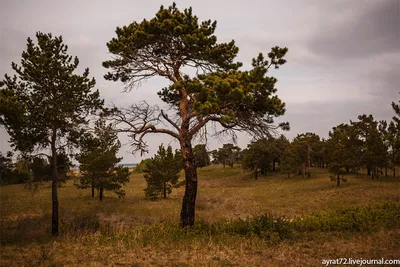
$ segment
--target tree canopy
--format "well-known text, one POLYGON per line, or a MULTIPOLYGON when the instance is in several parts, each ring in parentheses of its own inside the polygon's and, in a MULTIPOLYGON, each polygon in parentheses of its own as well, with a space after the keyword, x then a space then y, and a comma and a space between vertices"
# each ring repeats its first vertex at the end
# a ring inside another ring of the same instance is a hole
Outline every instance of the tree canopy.
POLYGON ((105 79, 124 82, 127 90, 154 76, 164 77, 170 82, 169 86, 160 89, 157 93, 170 110, 171 114, 160 108, 150 106, 146 103, 136 104, 127 109, 120 109, 115 118, 121 127, 120 130, 131 134, 134 150, 145 151, 147 146, 144 137, 151 133, 161 133, 168 134, 177 140, 181 147, 182 159, 184 163, 186 185, 181 214, 181 223, 182 227, 193 225, 197 187, 197 175, 194 156, 192 149, 192 140, 202 134, 207 135, 206 124, 210 122, 222 126, 222 133, 229 133, 235 136, 235 130, 247 132, 253 136, 261 137, 270 136, 272 131, 278 128, 288 129, 289 125, 284 123, 274 126, 274 118, 283 115, 285 111, 285 105, 276 94, 277 90, 275 86, 277 79, 266 75, 271 67, 278 68, 287 62, 284 58, 288 50, 287 48, 273 47, 266 57, 260 52, 252 61, 251 70, 239 70, 243 63, 234 61, 239 49, 233 40, 227 43, 218 43, 215 35, 216 23, 209 20, 201 22, 192 12, 191 7, 180 12, 175 3, 166 9, 162 5, 154 18, 116 28, 116 36, 107 43, 108 50, 113 55, 113 59, 103 62, 103 66, 110 71, 105 75, 105 79), (197 74, 192 77, 184 72, 188 68, 194 68, 197 74), (169 126, 164 128, 161 124, 169 126))

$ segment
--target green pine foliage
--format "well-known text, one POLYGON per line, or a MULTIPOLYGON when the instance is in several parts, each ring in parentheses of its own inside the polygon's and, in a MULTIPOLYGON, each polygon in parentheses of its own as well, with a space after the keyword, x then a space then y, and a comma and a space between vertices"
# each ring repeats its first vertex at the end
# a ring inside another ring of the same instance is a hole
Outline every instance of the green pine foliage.
POLYGON ((282 159, 280 168, 283 173, 287 173, 289 179, 291 174, 295 174, 301 167, 302 162, 296 147, 296 144, 292 142, 292 143, 288 144, 282 156, 282 159))
POLYGON ((146 198, 152 200, 157 199, 161 197, 165 198, 172 193, 172 189, 183 185, 183 183, 179 182, 180 172, 183 168, 182 164, 182 160, 180 154, 176 152, 174 154, 170 145, 167 149, 162 145, 161 145, 156 155, 147 163, 147 168, 143 171, 145 172, 144 177, 147 183, 147 188, 144 189, 145 194, 146 198))
POLYGON ((77 155, 77 159, 80 164, 80 173, 79 182, 76 186, 79 188, 86 188, 90 187, 99 191, 99 200, 102 200, 103 196, 103 190, 111 191, 119 197, 125 197, 125 192, 122 188, 129 180, 130 173, 128 168, 117 165, 123 159, 116 156, 121 146, 116 133, 111 124, 107 125, 104 120, 101 119, 96 122, 96 126, 93 134, 87 134, 82 144, 81 152, 77 155))
POLYGON ((210 165, 210 157, 205 144, 198 144, 193 148, 193 152, 194 154, 196 167, 200 167, 201 168, 210 165))
POLYGON ((51 154, 46 155, 51 160, 52 168, 52 235, 58 235, 58 198, 57 189, 58 185, 57 162, 56 154, 68 147, 78 146, 80 137, 84 131, 82 127, 88 124, 88 116, 102 108, 104 101, 99 98, 99 92, 93 89, 95 85, 95 80, 89 78, 89 68, 80 75, 75 73, 79 63, 78 58, 68 55, 68 46, 64 44, 61 36, 55 37, 50 34, 36 32, 37 43, 28 37, 26 51, 22 52, 21 66, 13 62, 11 65, 16 74, 12 77, 5 75, 4 80, 0 81, 0 125, 4 126, 10 136, 11 146, 25 154, 30 154, 35 151, 50 148, 51 154))

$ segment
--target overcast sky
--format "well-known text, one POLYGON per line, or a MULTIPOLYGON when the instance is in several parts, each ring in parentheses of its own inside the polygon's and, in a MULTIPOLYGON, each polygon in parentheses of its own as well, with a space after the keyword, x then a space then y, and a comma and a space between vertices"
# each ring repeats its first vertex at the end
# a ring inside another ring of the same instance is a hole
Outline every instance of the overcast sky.
MULTIPOLYGON (((278 78, 278 95, 287 105, 287 113, 279 121, 290 121, 291 131, 285 134, 290 140, 299 133, 314 132, 325 138, 333 126, 355 120, 359 114, 373 114, 375 118, 390 120, 394 113, 389 103, 399 100, 400 80, 400 0, 333 0, 237 1, 208 0, 196 1, 178 1, 177 6, 181 9, 192 6, 194 14, 201 20, 218 20, 216 33, 219 43, 234 39, 240 50, 238 60, 244 63, 244 70, 250 66, 251 59, 260 52, 268 53, 272 46, 288 47, 287 64, 277 71, 272 70, 269 74, 278 78)), ((122 84, 104 80, 103 76, 106 71, 100 64, 111 57, 105 44, 115 35, 116 26, 128 25, 134 21, 153 18, 161 5, 169 6, 173 1, 141 1, 135 0, 115 1, 82 0, 78 1, 34 0, 25 1, 0 0, 0 75, 7 73, 11 76, 11 61, 19 63, 22 51, 26 49, 26 39, 29 35, 33 40, 37 31, 62 35, 71 55, 78 56, 80 60, 80 71, 87 66, 95 78, 102 97, 109 103, 124 106, 144 100, 154 104, 161 104, 155 92, 168 84, 168 80, 158 79, 150 80, 137 89, 124 94, 122 84)), ((151 151, 146 157, 153 155, 161 142, 178 147, 167 135, 148 136, 151 151)), ((129 146, 123 146, 120 152, 124 162, 137 162, 141 159, 140 155, 131 155, 129 146)), ((6 132, 0 128, 0 150, 4 152, 10 149, 6 132)), ((213 150, 227 140, 208 139, 208 147, 213 150)), ((239 135, 238 145, 245 148, 249 140, 247 135, 239 135)), ((128 143, 127 136, 120 136, 122 144, 128 143)))

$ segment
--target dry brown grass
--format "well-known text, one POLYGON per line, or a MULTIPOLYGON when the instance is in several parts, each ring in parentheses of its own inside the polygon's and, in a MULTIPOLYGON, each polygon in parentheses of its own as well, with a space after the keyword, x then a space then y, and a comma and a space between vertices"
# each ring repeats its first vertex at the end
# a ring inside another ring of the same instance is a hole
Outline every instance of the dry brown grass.
MULTIPOLYGON (((284 241, 274 245, 257 237, 246 237, 223 235, 218 236, 162 239, 145 242, 143 238, 122 234, 138 226, 151 224, 157 222, 178 222, 183 188, 174 191, 167 200, 149 201, 144 199, 145 182, 141 174, 133 174, 130 182, 126 188, 126 198, 119 199, 108 193, 102 203, 90 197, 90 190, 77 190, 70 181, 60 189, 61 236, 54 241, 49 234, 50 228, 50 188, 44 186, 36 196, 31 197, 23 189, 23 185, 13 185, 0 188, 1 213, 0 266, 35 266, 39 265, 70 266, 131 266, 135 263, 139 266, 319 266, 323 258, 349 257, 356 258, 392 258, 399 257, 400 245, 400 232, 398 228, 372 233, 311 233, 303 235, 297 239, 284 241), (96 223, 91 221, 93 213, 102 225, 111 225, 120 235, 105 235, 96 231, 96 223), (93 230, 74 233, 71 227, 84 220, 83 226, 93 230)), ((353 205, 390 202, 400 204, 400 178, 383 177, 379 180, 372 181, 365 175, 349 175, 347 183, 341 188, 336 188, 334 183, 329 181, 329 174, 322 169, 314 169, 312 178, 293 177, 289 179, 284 175, 260 177, 259 181, 254 181, 252 175, 237 168, 224 168, 220 166, 212 166, 199 170, 199 186, 196 219, 211 222, 226 219, 236 219, 268 213, 291 218, 303 216, 315 211, 322 213, 353 205)))

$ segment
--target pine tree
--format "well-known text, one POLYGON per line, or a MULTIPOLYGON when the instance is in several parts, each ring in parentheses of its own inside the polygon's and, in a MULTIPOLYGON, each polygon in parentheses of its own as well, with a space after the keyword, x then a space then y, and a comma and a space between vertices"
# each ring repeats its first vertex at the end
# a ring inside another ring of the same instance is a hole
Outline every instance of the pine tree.
POLYGON ((57 153, 69 146, 78 145, 78 140, 83 131, 82 127, 88 123, 88 115, 93 113, 103 106, 103 102, 99 97, 99 92, 92 90, 95 85, 95 80, 89 78, 89 70, 85 69, 84 73, 80 75, 74 73, 80 61, 67 54, 68 48, 63 42, 62 37, 54 37, 50 34, 38 32, 36 35, 37 43, 36 45, 31 38, 27 38, 27 49, 22 54, 21 66, 12 62, 12 67, 16 74, 12 79, 8 74, 0 84, 0 125, 4 126, 11 138, 11 143, 15 149, 27 154, 32 154, 33 151, 50 148, 51 154, 40 153, 51 159, 52 173, 52 232, 54 236, 58 235, 58 189, 57 153))
POLYGON ((120 197, 125 197, 125 192, 122 188, 129 180, 130 173, 129 168, 123 167, 118 165, 122 158, 118 158, 117 154, 121 146, 116 132, 113 128, 111 124, 107 125, 104 120, 101 119, 96 122, 96 126, 93 134, 87 133, 82 143, 82 147, 81 152, 76 156, 80 164, 79 170, 81 174, 77 188, 86 188, 91 187, 92 191, 92 197, 94 197, 94 192, 96 188, 99 192, 99 201, 103 199, 104 190, 112 191, 120 197))
POLYGON ((281 165, 281 171, 287 173, 289 179, 291 174, 296 173, 299 169, 302 163, 302 161, 297 150, 297 149, 293 143, 289 143, 286 147, 282 156, 281 165))
POLYGON ((177 152, 174 154, 170 145, 166 150, 162 144, 157 153, 151 160, 147 165, 147 167, 144 171, 145 173, 144 177, 147 183, 147 187, 148 188, 144 189, 146 198, 151 199, 156 199, 160 197, 166 198, 167 194, 171 193, 173 188, 178 187, 183 184, 178 182, 180 175, 180 171, 183 169, 181 156, 177 152))
POLYGON ((116 120, 127 127, 120 130, 131 133, 133 143, 138 151, 148 151, 143 137, 149 134, 159 133, 168 134, 179 142, 184 167, 186 184, 181 213, 181 227, 194 225, 198 178, 192 146, 193 139, 200 134, 207 134, 206 125, 212 123, 219 124, 223 129, 222 133, 233 134, 235 130, 245 132, 257 137, 269 136, 271 130, 279 128, 288 129, 288 123, 274 124, 274 118, 285 114, 285 105, 275 94, 277 90, 275 85, 278 79, 266 76, 271 67, 277 68, 286 63, 285 57, 288 48, 273 47, 266 58, 260 53, 252 61, 252 69, 244 71, 238 69, 244 64, 235 61, 238 51, 234 41, 219 44, 215 35, 216 23, 210 20, 199 22, 198 17, 192 14, 192 8, 180 11, 175 4, 167 8, 161 7, 152 20, 136 21, 127 26, 116 28, 116 37, 107 43, 108 49, 114 58, 102 64, 111 71, 104 76, 108 80, 125 82, 127 91, 154 76, 162 77, 171 82, 169 86, 161 89, 157 94, 170 108, 171 114, 145 103, 133 105, 129 110, 123 110, 115 116, 116 120), (191 68, 196 75, 191 77, 183 72, 191 68), (169 125, 171 127, 162 127, 162 123, 169 125))

